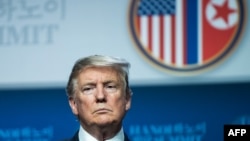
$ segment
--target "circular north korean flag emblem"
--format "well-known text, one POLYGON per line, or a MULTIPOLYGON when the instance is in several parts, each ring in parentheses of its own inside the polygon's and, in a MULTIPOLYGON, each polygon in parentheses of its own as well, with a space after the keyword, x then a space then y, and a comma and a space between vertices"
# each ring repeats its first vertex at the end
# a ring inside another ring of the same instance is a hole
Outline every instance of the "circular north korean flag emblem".
POLYGON ((178 72, 193 72, 203 70, 214 65, 224 59, 236 47, 244 27, 245 17, 245 10, 244 6, 245 4, 243 0, 132 0, 129 9, 129 26, 130 32, 138 50, 149 62, 163 69, 178 72))

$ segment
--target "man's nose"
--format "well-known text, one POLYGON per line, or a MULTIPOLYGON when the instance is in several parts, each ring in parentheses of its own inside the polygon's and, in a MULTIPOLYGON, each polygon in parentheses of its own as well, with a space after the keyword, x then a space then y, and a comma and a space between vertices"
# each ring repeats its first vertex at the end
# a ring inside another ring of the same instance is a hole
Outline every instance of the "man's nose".
POLYGON ((101 103, 106 102, 106 94, 104 90, 103 86, 98 86, 97 89, 96 98, 96 102, 101 103))

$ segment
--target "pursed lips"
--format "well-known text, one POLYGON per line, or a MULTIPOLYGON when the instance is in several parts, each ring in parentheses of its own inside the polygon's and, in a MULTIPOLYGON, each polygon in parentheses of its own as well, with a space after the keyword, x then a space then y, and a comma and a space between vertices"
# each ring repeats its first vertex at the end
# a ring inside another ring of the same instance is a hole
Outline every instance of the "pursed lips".
POLYGON ((112 112, 112 110, 105 108, 100 108, 96 110, 92 113, 94 114, 97 113, 103 113, 112 112))

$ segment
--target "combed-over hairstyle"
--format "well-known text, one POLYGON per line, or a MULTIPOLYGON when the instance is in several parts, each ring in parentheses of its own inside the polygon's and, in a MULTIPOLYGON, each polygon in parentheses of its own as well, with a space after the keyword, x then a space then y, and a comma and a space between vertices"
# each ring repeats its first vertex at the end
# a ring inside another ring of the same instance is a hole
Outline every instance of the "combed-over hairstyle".
POLYGON ((108 56, 98 55, 93 55, 91 56, 90 56, 77 60, 73 67, 70 75, 69 78, 66 89, 68 98, 69 97, 71 97, 74 95, 77 84, 77 78, 81 71, 85 69, 85 68, 94 67, 110 67, 114 69, 119 75, 125 86, 126 94, 132 94, 129 85, 128 76, 129 72, 130 64, 125 60, 121 58, 108 56))

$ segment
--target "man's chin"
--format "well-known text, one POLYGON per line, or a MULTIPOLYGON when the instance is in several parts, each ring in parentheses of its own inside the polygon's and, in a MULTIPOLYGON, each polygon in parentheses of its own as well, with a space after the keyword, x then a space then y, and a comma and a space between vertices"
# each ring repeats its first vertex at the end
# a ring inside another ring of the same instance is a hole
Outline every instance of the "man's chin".
POLYGON ((100 117, 95 120, 96 122, 95 123, 99 126, 106 126, 112 124, 116 123, 115 122, 115 120, 107 116, 104 116, 100 117))

